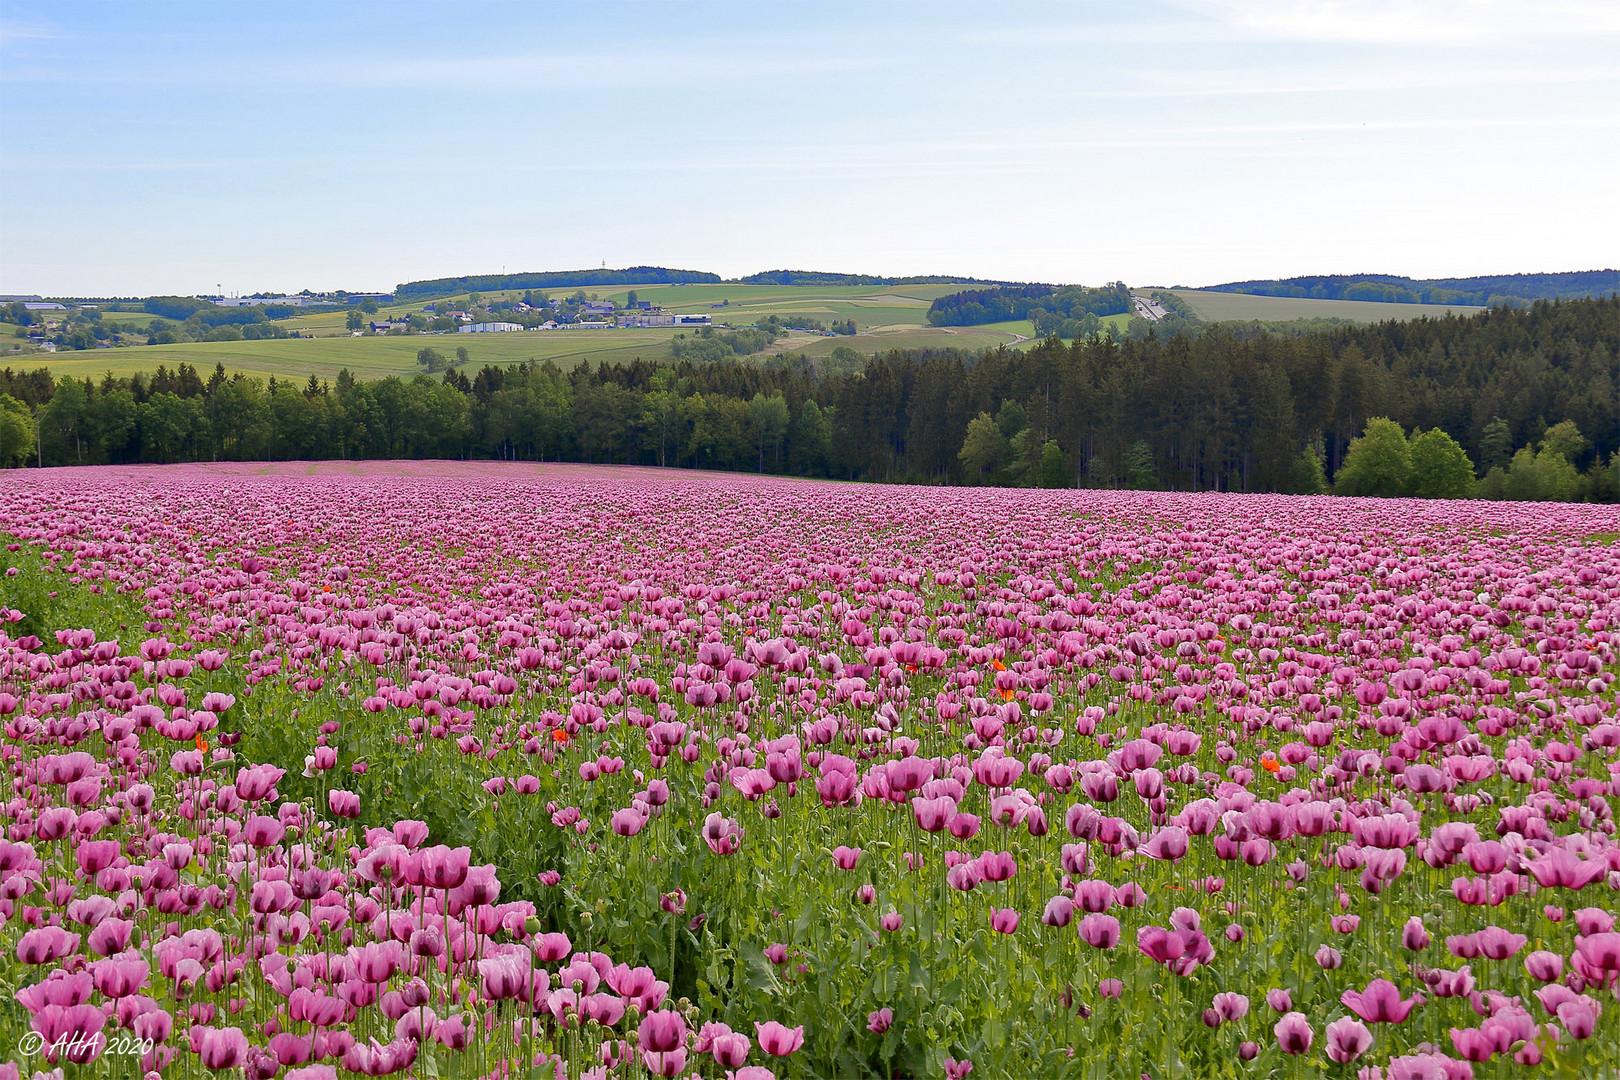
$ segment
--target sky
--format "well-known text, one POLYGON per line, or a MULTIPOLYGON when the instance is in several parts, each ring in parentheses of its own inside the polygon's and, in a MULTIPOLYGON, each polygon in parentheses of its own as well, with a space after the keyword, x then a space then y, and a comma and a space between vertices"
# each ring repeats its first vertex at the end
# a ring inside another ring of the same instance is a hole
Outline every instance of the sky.
POLYGON ((1186 286, 1304 274, 1379 272, 1427 278, 1620 266, 1620 3, 1471 0, 1208 0, 1041 3, 868 2, 402 3, 73 3, 0 0, 0 291, 88 297, 316 289, 380 290, 430 276, 649 264, 737 275, 782 268, 899 275, 942 274, 1061 283, 1186 286))

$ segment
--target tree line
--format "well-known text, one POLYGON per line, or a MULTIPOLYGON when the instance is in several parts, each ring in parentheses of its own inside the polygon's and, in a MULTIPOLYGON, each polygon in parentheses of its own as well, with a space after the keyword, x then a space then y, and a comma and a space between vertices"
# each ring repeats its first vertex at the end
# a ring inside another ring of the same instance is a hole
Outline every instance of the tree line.
POLYGON ((475 291, 490 292, 602 285, 614 286, 660 284, 716 284, 721 282, 719 275, 709 272, 642 266, 614 270, 600 269, 477 275, 420 280, 397 285, 393 295, 400 301, 427 300, 475 291))
MULTIPOLYGON (((292 316, 296 309, 285 305, 220 307, 208 301, 182 297, 155 297, 109 309, 73 306, 58 312, 38 313, 27 310, 21 302, 0 306, 0 323, 15 324, 14 336, 32 341, 48 341, 60 349, 80 351, 111 345, 172 344, 199 341, 232 341, 295 337, 299 335, 272 320, 292 316), (43 323, 53 323, 55 328, 47 332, 43 323), (140 311, 122 310, 139 306, 140 311)), ((304 308, 305 313, 336 309, 336 306, 304 308)))
POLYGON ((1212 291, 1317 299, 1481 306, 1526 306, 1539 299, 1597 298, 1620 292, 1620 270, 1602 270, 1566 273, 1497 275, 1468 278, 1419 280, 1393 275, 1330 275, 1236 282, 1211 287, 1212 291))
POLYGON ((956 283, 1002 285, 1008 283, 963 276, 937 275, 892 276, 789 270, 769 270, 729 280, 710 272, 642 266, 619 269, 597 269, 463 276, 407 282, 396 286, 395 295, 399 300, 423 300, 475 291, 493 292, 562 287, 670 284, 702 284, 867 286, 952 284, 956 283))
POLYGON ((896 351, 863 359, 842 348, 838 358, 704 356, 559 368, 552 363, 452 368, 439 377, 266 381, 217 368, 206 380, 188 366, 125 378, 53 380, 47 372, 0 372, 6 465, 233 459, 428 457, 566 460, 777 472, 876 481, 1248 491, 1317 491, 1424 494, 1414 478, 1440 460, 1452 480, 1442 493, 1461 494, 1455 456, 1431 431, 1455 444, 1478 494, 1615 500, 1620 459, 1620 299, 1538 302, 1529 309, 1498 308, 1473 316, 1343 327, 1295 336, 1239 333, 1217 325, 1200 334, 1121 341, 1102 334, 1069 344, 1052 337, 1022 352, 896 351), (1359 481, 1353 444, 1394 442, 1378 419, 1397 429, 1408 457, 1393 481, 1359 481))
POLYGON ((931 326, 977 325, 994 322, 1029 319, 1040 336, 1056 335, 1067 340, 1097 332, 1098 324, 1094 317, 1087 326, 1083 321, 1089 316, 1097 317, 1128 312, 1133 308, 1129 292, 1123 283, 1116 282, 1102 287, 1030 285, 989 289, 966 290, 940 297, 931 302, 926 318, 931 326))

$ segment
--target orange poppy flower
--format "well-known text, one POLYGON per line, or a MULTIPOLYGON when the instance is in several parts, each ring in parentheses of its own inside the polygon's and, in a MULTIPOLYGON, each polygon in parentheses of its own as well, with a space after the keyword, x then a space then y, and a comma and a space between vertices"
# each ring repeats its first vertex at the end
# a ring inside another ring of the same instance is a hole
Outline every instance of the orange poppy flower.
POLYGON ((200 733, 195 738, 195 742, 196 748, 200 751, 206 752, 209 746, 200 733))
POLYGON ((1273 773, 1277 773, 1281 767, 1280 763, 1274 758, 1268 755, 1263 757, 1260 762, 1261 766, 1267 771, 1273 773))
POLYGON ((1004 701, 1012 701, 1015 696, 1015 691, 1010 689, 1000 691, 1004 701))
POLYGON ((559 728, 553 731, 552 738, 555 743, 564 744, 568 742, 570 737, 567 731, 559 728))
POLYGON ((1007 670, 1006 666, 999 660, 992 660, 991 662, 993 669, 999 672, 1007 670))

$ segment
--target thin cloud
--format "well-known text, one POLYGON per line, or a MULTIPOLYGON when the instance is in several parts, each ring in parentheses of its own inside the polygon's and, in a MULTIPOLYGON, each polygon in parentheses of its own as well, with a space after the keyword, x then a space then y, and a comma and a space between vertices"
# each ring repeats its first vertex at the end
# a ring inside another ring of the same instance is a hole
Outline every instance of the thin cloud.
POLYGON ((41 22, 27 22, 16 20, 0 20, 0 45, 33 41, 59 40, 68 39, 71 35, 57 27, 41 22))
POLYGON ((114 157, 106 155, 80 156, 20 155, 7 155, 3 167, 5 171, 137 172, 185 172, 218 171, 249 167, 261 167, 286 163, 285 157, 252 159, 179 159, 124 157, 114 157))
POLYGON ((1521 0, 1243 0, 1176 0, 1183 7, 1200 13, 1241 34, 1261 39, 1332 43, 1365 43, 1395 45, 1464 46, 1519 43, 1531 39, 1576 40, 1620 36, 1620 6, 1603 0, 1525 3, 1521 0))
POLYGON ((590 51, 418 56, 331 54, 313 58, 279 59, 273 64, 231 58, 177 63, 131 59, 89 67, 19 66, 0 73, 0 82, 70 82, 139 85, 196 85, 299 89, 325 88, 428 89, 443 91, 530 91, 637 90, 793 78, 877 68, 892 61, 872 56, 838 56, 809 52, 799 56, 745 56, 727 50, 675 48, 662 49, 628 48, 590 51))
POLYGON ((1488 68, 1401 70, 1360 70, 1352 72, 1322 72, 1282 69, 1273 72, 1271 81, 1255 81, 1254 73, 1202 72, 1195 81, 1182 70, 1137 70, 1134 74, 1149 86, 1075 91, 1062 96, 1106 98, 1184 98, 1377 92, 1620 82, 1620 68, 1575 67, 1543 68, 1488 68))

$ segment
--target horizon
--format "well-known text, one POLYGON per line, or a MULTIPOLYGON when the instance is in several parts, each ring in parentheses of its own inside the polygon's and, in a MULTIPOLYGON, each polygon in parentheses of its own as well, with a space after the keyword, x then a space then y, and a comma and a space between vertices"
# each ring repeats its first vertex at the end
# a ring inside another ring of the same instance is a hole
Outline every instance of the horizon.
MULTIPOLYGON (((400 281, 382 290, 336 288, 323 290, 309 288, 278 290, 250 290, 233 293, 159 294, 82 294, 26 292, 0 292, 3 296, 36 296, 41 300, 86 302, 126 302, 160 296, 175 295, 203 298, 218 296, 226 298, 345 294, 392 293, 400 287, 420 282, 467 277, 499 276, 485 273, 470 273, 400 281)), ((1612 267, 1591 267, 1582 269, 1514 271, 1468 275, 1438 275, 1430 279, 1372 271, 1348 273, 1299 274, 1281 278, 1232 279, 1195 285, 1180 283, 1123 283, 1130 289, 1212 290, 1249 281, 1285 281, 1297 279, 1379 277, 1403 278, 1417 282, 1454 280, 1463 281, 1488 278, 1553 276, 1567 274, 1620 272, 1612 267)), ((829 274, 897 279, 937 277, 975 287, 1003 285, 1090 286, 1106 282, 1039 282, 1031 280, 987 279, 981 276, 925 273, 872 275, 862 271, 807 270, 784 267, 774 267, 711 283, 747 287, 757 284, 740 280, 754 274, 777 273, 829 274)), ((557 268, 507 270, 500 272, 511 276, 554 273, 588 274, 592 272, 613 273, 642 268, 709 273, 697 267, 661 267, 642 262, 617 267, 557 268)), ((535 291, 560 292, 577 288, 605 288, 634 290, 696 284, 692 282, 641 283, 586 282, 579 285, 540 286, 535 291)), ((815 288, 814 284, 795 287, 815 288)), ((458 295, 460 289, 446 295, 458 295)))
POLYGON ((778 267, 895 277, 952 274, 1003 281, 1203 287, 1246 280, 1373 273, 1424 279, 1567 272, 1613 265, 1620 219, 1605 178, 1620 172, 1620 10, 1580 1, 1529 11, 1502 1, 1239 3, 1235 0, 1004 6, 990 25, 969 5, 558 4, 168 5, 59 4, 9 0, 0 5, 0 90, 8 148, 0 154, 0 292, 65 297, 383 291, 410 280, 607 264, 704 268, 729 279, 778 267))

